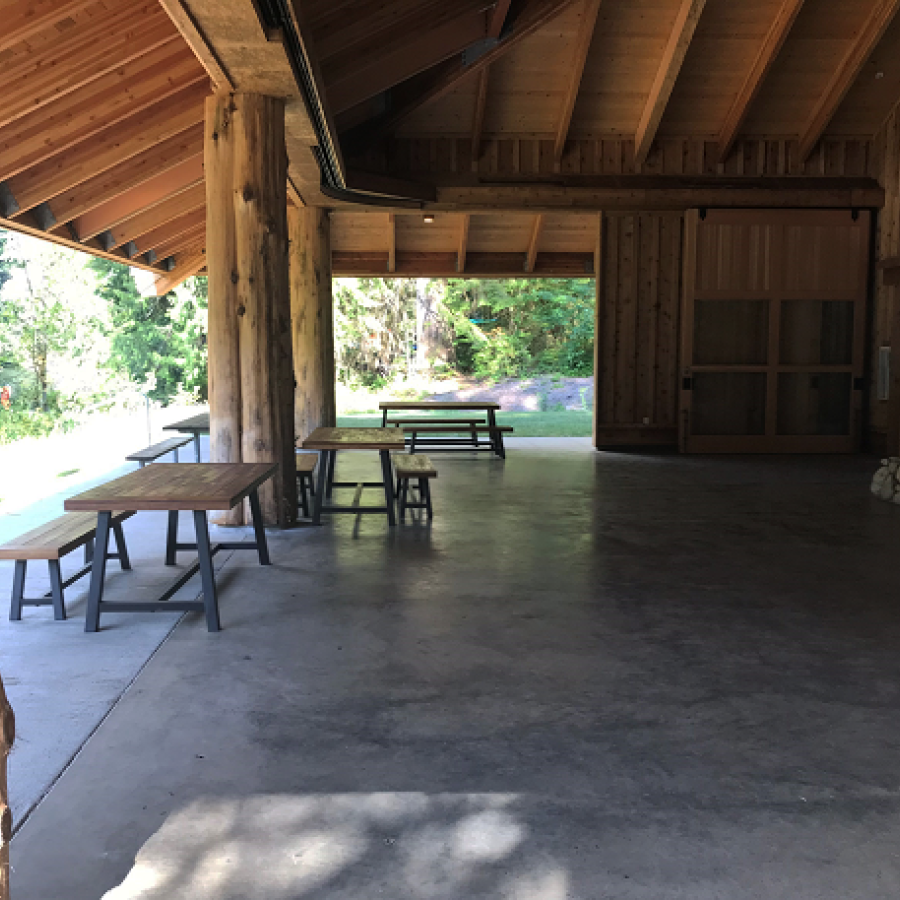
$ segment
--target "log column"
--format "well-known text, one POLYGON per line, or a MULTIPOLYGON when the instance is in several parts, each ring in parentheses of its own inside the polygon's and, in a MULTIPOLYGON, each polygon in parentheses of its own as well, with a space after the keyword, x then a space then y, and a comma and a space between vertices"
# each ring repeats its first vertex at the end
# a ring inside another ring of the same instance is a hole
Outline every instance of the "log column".
POLYGON ((298 439, 303 439, 318 426, 334 427, 336 422, 335 377, 330 219, 326 210, 318 208, 292 208, 288 210, 290 234, 290 256, 291 304, 295 389, 294 412, 294 428, 298 439))
POLYGON ((0 900, 9 900, 9 842, 11 834, 12 818, 8 803, 7 770, 7 759, 15 739, 15 724, 13 712, 7 700, 1 679, 0 681, 0 900))
MULTIPOLYGON (((207 262, 209 272, 211 459, 220 462, 279 462, 279 474, 259 490, 265 524, 287 526, 294 523, 298 514, 293 424, 293 367, 291 350, 287 218, 287 162, 284 131, 284 100, 253 94, 225 94, 208 99, 206 108, 207 262)), ((222 524, 239 524, 249 520, 245 509, 215 520, 222 524)))

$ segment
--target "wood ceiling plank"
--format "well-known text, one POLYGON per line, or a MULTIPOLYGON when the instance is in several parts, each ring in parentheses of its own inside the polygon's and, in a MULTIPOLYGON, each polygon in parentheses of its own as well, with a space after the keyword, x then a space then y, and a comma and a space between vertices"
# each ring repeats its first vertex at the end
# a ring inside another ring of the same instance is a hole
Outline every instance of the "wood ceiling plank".
POLYGON ((481 154, 481 147, 489 84, 490 67, 486 67, 480 72, 472 127, 471 148, 472 170, 476 172, 481 154))
POLYGON ((206 71, 217 91, 234 91, 234 85, 225 67, 199 27, 192 14, 181 0, 159 0, 160 4, 206 71))
POLYGON ((117 123, 192 85, 208 85, 208 78, 177 34, 162 46, 114 72, 93 81, 71 94, 63 97, 0 129, 0 180, 5 180, 107 130, 117 123))
POLYGON ((544 225, 544 215, 539 213, 535 218, 528 247, 526 254, 525 273, 533 273, 539 250, 541 236, 544 225))
POLYGON ((206 228, 205 223, 201 226, 197 226, 182 234, 170 236, 153 247, 145 247, 144 252, 154 248, 158 259, 165 259, 173 255, 198 251, 205 246, 206 228))
POLYGON ((136 156, 128 158, 97 175, 82 182, 54 198, 50 205, 55 218, 61 223, 69 222, 115 201, 130 191, 158 183, 158 179, 166 179, 167 174, 183 166, 192 167, 202 175, 203 123, 194 125, 166 140, 159 142, 136 156))
POLYGON ((30 38, 58 22, 77 14, 97 0, 32 0, 8 5, 12 7, 3 13, 3 28, 0 32, 0 52, 30 38))
POLYGON ((48 201, 111 168, 139 154, 203 121, 203 102, 210 90, 204 74, 204 82, 185 89, 150 108, 118 123, 98 134, 91 140, 50 158, 11 179, 6 183, 23 211, 48 201))
MULTIPOLYGON (((125 192, 74 220, 73 224, 82 241, 106 231, 113 231, 128 222, 130 226, 124 237, 113 246, 131 240, 144 232, 132 230, 136 227, 134 220, 152 212, 160 205, 180 197, 190 189, 199 190, 202 197, 204 176, 202 155, 196 155, 125 192)), ((154 222, 143 230, 149 230, 167 219, 163 219, 154 222)), ((171 218, 178 215, 186 209, 179 209, 171 218)))
POLYGON ((900 8, 900 0, 879 0, 874 7, 818 100, 811 116, 804 128, 799 143, 799 155, 802 161, 808 159, 837 110, 900 8))
POLYGON ((131 241, 135 241, 159 227, 205 205, 206 200, 205 183, 201 181, 172 195, 164 200, 109 228, 113 241, 113 246, 121 246, 131 241))
POLYGON ((206 218, 205 196, 200 206, 171 220, 148 232, 132 240, 137 246, 138 252, 143 254, 156 249, 158 254, 161 259, 158 249, 171 241, 196 233, 201 226, 205 235, 206 218))
POLYGON ((577 42, 575 49, 570 77, 560 115, 554 143, 554 165, 558 170, 568 135, 575 106, 581 85, 584 69, 593 39, 602 0, 584 0, 584 4, 577 42))
POLYGON ((335 113, 339 114, 445 60, 486 37, 486 21, 483 12, 476 10, 427 30, 411 31, 406 42, 388 49, 381 48, 353 61, 340 72, 326 68, 323 74, 330 106, 335 113))
POLYGON ((707 0, 683 0, 680 7, 652 88, 644 109, 635 139, 635 162, 639 166, 645 162, 649 153, 696 28, 707 0))
POLYGON ((719 149, 719 161, 723 162, 729 154, 752 104, 757 96, 766 76, 777 58, 803 5, 804 0, 783 0, 775 18, 754 60, 750 70, 728 113, 720 131, 718 139, 719 149))
POLYGON ((457 260, 456 264, 457 272, 461 274, 465 274, 467 257, 468 241, 468 237, 470 225, 470 213, 464 213, 461 218, 461 223, 459 241, 457 251, 457 260))
POLYGON ((57 40, 48 42, 35 51, 23 55, 4 68, 3 79, 8 88, 0 112, 0 128, 19 118, 36 110, 133 61, 164 44, 175 36, 174 29, 154 0, 124 3, 108 17, 88 20, 64 32, 57 40))

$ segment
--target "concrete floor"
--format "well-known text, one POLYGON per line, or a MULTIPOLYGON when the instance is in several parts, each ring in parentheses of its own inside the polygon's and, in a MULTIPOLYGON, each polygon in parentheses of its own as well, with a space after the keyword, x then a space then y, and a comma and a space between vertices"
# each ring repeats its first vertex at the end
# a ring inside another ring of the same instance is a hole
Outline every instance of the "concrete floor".
MULTIPOLYGON (((15 900, 294 900, 514 898, 518 900, 708 898, 735 900, 878 900, 900 896, 900 570, 900 509, 869 497, 872 459, 708 459, 531 449, 501 462, 440 457, 435 523, 388 530, 380 519, 338 520, 270 537, 275 566, 262 570, 249 554, 232 554, 220 575, 223 633, 208 635, 199 616, 186 616, 166 639, 12 841, 15 900)), ((118 628, 77 639, 97 652, 116 639, 118 628)), ((364 455, 341 463, 349 476, 375 470, 364 455)), ((147 626, 136 616, 119 627, 134 632, 147 626)), ((126 588, 115 578, 108 596, 126 588)))

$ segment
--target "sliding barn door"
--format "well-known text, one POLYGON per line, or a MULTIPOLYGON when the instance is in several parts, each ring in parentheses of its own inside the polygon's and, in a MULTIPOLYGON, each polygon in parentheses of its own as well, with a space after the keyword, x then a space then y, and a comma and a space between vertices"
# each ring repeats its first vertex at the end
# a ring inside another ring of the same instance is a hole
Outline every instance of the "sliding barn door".
POLYGON ((864 212, 738 210, 687 214, 681 348, 680 422, 681 447, 687 452, 855 452, 859 445, 869 253, 869 214, 864 212))

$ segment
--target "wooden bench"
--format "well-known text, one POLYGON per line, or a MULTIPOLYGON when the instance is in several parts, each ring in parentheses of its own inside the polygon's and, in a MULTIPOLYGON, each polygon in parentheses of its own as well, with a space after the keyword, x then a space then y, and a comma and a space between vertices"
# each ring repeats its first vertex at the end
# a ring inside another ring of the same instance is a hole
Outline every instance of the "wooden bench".
POLYGON ((426 454, 392 454, 392 460, 397 482, 396 487, 400 518, 401 522, 405 520, 405 513, 407 509, 425 509, 429 520, 433 518, 433 513, 429 483, 430 479, 436 478, 438 474, 433 464, 426 454), (410 502, 409 497, 410 480, 418 480, 419 502, 410 502))
POLYGON ((307 518, 311 516, 309 502, 310 496, 315 497, 314 474, 318 460, 318 454, 310 452, 302 452, 298 451, 296 455, 296 467, 300 497, 300 506, 303 516, 307 518))
POLYGON ((174 452, 174 461, 178 463, 178 450, 193 440, 192 436, 182 436, 164 440, 127 456, 126 460, 139 462, 140 469, 150 462, 154 461, 170 452, 174 452))
MULTIPOLYGON (((92 512, 69 512, 0 546, 0 559, 14 560, 16 564, 11 598, 10 621, 20 621, 23 606, 53 605, 55 620, 66 620, 63 590, 91 570, 94 551, 93 542, 96 530, 97 514, 92 512), (47 559, 52 590, 40 599, 24 598, 24 590, 27 561, 47 559), (60 559, 82 545, 85 549, 83 568, 63 582, 61 575, 60 559)), ((131 569, 121 523, 135 514, 130 511, 113 512, 112 526, 117 552, 111 555, 106 548, 101 548, 107 559, 118 559, 123 570, 131 569)))
POLYGON ((416 446, 424 446, 434 450, 455 450, 467 448, 480 449, 490 448, 501 458, 506 458, 502 435, 513 432, 513 426, 479 425, 446 425, 442 423, 425 425, 409 424, 400 426, 409 437, 408 442, 411 453, 416 453, 416 446), (460 435, 465 432, 469 433, 469 437, 449 438, 419 438, 418 434, 435 435, 460 435), (489 434, 488 442, 481 442, 478 436, 482 434, 489 434))

